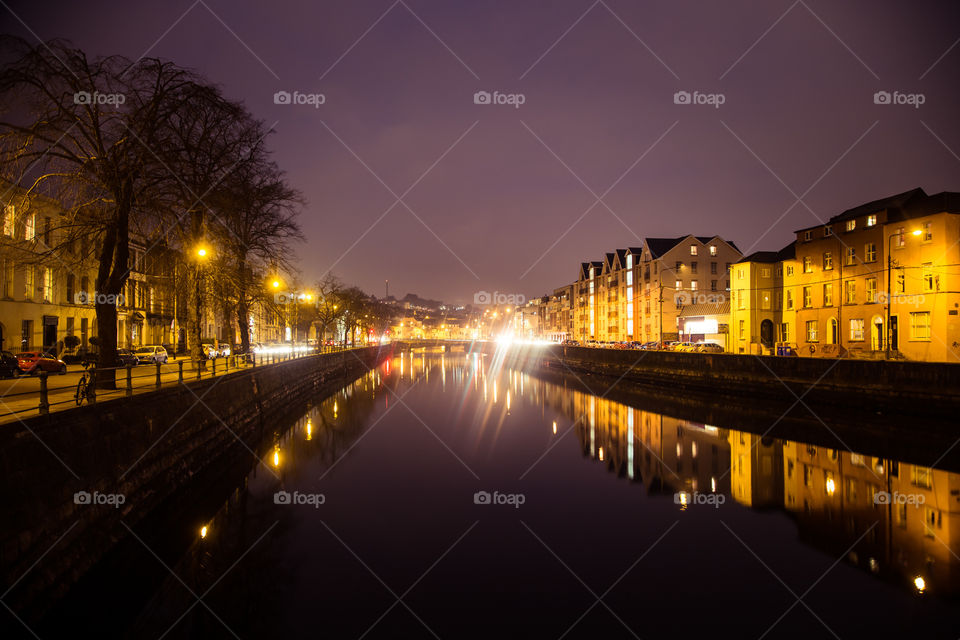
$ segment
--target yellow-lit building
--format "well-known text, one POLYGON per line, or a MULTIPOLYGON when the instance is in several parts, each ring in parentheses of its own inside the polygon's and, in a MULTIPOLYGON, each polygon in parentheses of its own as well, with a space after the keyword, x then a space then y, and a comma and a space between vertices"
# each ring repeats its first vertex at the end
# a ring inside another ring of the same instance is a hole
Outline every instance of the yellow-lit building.
POLYGON ((752 254, 731 265, 730 282, 729 336, 729 351, 740 354, 771 355, 778 337, 778 328, 782 334, 782 325, 790 323, 790 319, 783 316, 783 263, 794 258, 794 247, 792 243, 779 252, 760 251, 752 254))
POLYGON ((801 356, 901 357, 924 361, 960 362, 960 193, 944 192, 929 197, 919 188, 889 197, 860 205, 831 218, 828 223, 797 231, 795 260, 784 262, 784 314, 795 312, 795 321, 784 341, 797 342, 801 356))

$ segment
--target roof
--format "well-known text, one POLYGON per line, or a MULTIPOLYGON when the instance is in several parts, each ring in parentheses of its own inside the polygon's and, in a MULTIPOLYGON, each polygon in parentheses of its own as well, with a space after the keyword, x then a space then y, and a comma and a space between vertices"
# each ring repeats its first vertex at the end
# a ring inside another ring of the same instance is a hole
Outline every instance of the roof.
POLYGON ((744 257, 734 264, 754 262, 759 263, 775 263, 795 258, 795 243, 792 242, 779 251, 758 251, 744 257))
POLYGON ((899 211, 905 207, 912 201, 919 199, 922 200, 928 198, 922 188, 915 188, 910 190, 891 196, 869 202, 847 210, 836 216, 830 219, 830 223, 843 221, 854 218, 885 210, 899 211))
POLYGON ((679 317, 689 318, 690 317, 721 315, 729 315, 730 309, 730 301, 726 300, 722 303, 701 303, 684 306, 680 312, 679 317))
POLYGON ((659 258, 685 240, 692 237, 702 244, 707 244, 716 239, 725 243, 731 247, 739 253, 739 248, 731 241, 725 240, 719 236, 696 236, 687 235, 676 238, 646 238, 645 240, 653 258, 659 258))

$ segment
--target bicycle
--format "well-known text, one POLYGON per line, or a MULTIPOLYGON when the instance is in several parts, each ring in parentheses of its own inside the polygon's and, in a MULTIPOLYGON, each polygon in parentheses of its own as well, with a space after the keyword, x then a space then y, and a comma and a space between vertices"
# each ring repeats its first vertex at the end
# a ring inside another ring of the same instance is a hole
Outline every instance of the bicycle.
POLYGON ((75 398, 77 406, 83 405, 84 400, 91 404, 95 396, 95 388, 89 370, 90 362, 83 362, 84 372, 77 384, 77 389, 75 394, 75 398))

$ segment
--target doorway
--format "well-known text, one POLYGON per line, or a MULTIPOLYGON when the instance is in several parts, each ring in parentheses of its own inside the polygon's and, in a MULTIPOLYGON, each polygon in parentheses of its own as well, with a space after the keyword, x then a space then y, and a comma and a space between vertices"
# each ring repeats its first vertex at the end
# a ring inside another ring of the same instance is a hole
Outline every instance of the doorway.
POLYGON ((839 327, 838 322, 836 318, 830 318, 828 324, 828 344, 834 345, 838 344, 839 332, 839 327))
POLYGON ((883 337, 883 319, 875 315, 871 323, 871 349, 875 351, 883 350, 884 346, 883 345, 884 340, 883 337))
POLYGON ((889 346, 892 351, 898 351, 898 316, 894 315, 890 317, 890 344, 889 346))
POLYGON ((772 321, 768 319, 764 319, 761 323, 760 328, 760 340, 763 347, 770 348, 773 346, 773 325, 772 321))

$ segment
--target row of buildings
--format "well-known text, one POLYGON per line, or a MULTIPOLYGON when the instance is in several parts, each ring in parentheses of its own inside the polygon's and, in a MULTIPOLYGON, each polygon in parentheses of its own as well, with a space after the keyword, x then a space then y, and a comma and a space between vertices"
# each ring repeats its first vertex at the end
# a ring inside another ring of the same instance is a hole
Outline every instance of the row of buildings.
POLYGON ((796 240, 779 251, 762 251, 743 256, 735 244, 718 236, 685 236, 677 238, 645 238, 638 246, 607 253, 602 260, 581 263, 576 281, 515 309, 514 331, 522 336, 561 340, 613 342, 711 341, 734 353, 774 354, 778 345, 788 345, 803 356, 901 357, 920 361, 959 361, 960 352, 960 193, 944 192, 929 196, 919 188, 845 210, 822 224, 796 231, 796 240))
MULTIPOLYGON (((14 352, 40 350, 57 353, 63 349, 66 336, 77 336, 80 348, 90 348, 97 333, 95 303, 96 262, 89 243, 81 240, 68 240, 60 206, 53 200, 40 195, 28 194, 18 187, 4 183, 0 190, 0 349, 14 352)), ((194 299, 184 286, 185 270, 199 267, 179 251, 160 243, 149 243, 143 239, 133 239, 130 244, 129 275, 123 292, 116 300, 118 311, 118 345, 127 349, 158 343, 181 352, 185 349, 188 306, 194 299)), ((213 295, 205 295, 202 339, 230 343, 232 322, 214 302, 213 295)), ((276 311, 257 304, 251 316, 251 325, 260 341, 280 339, 284 324, 276 311)))

